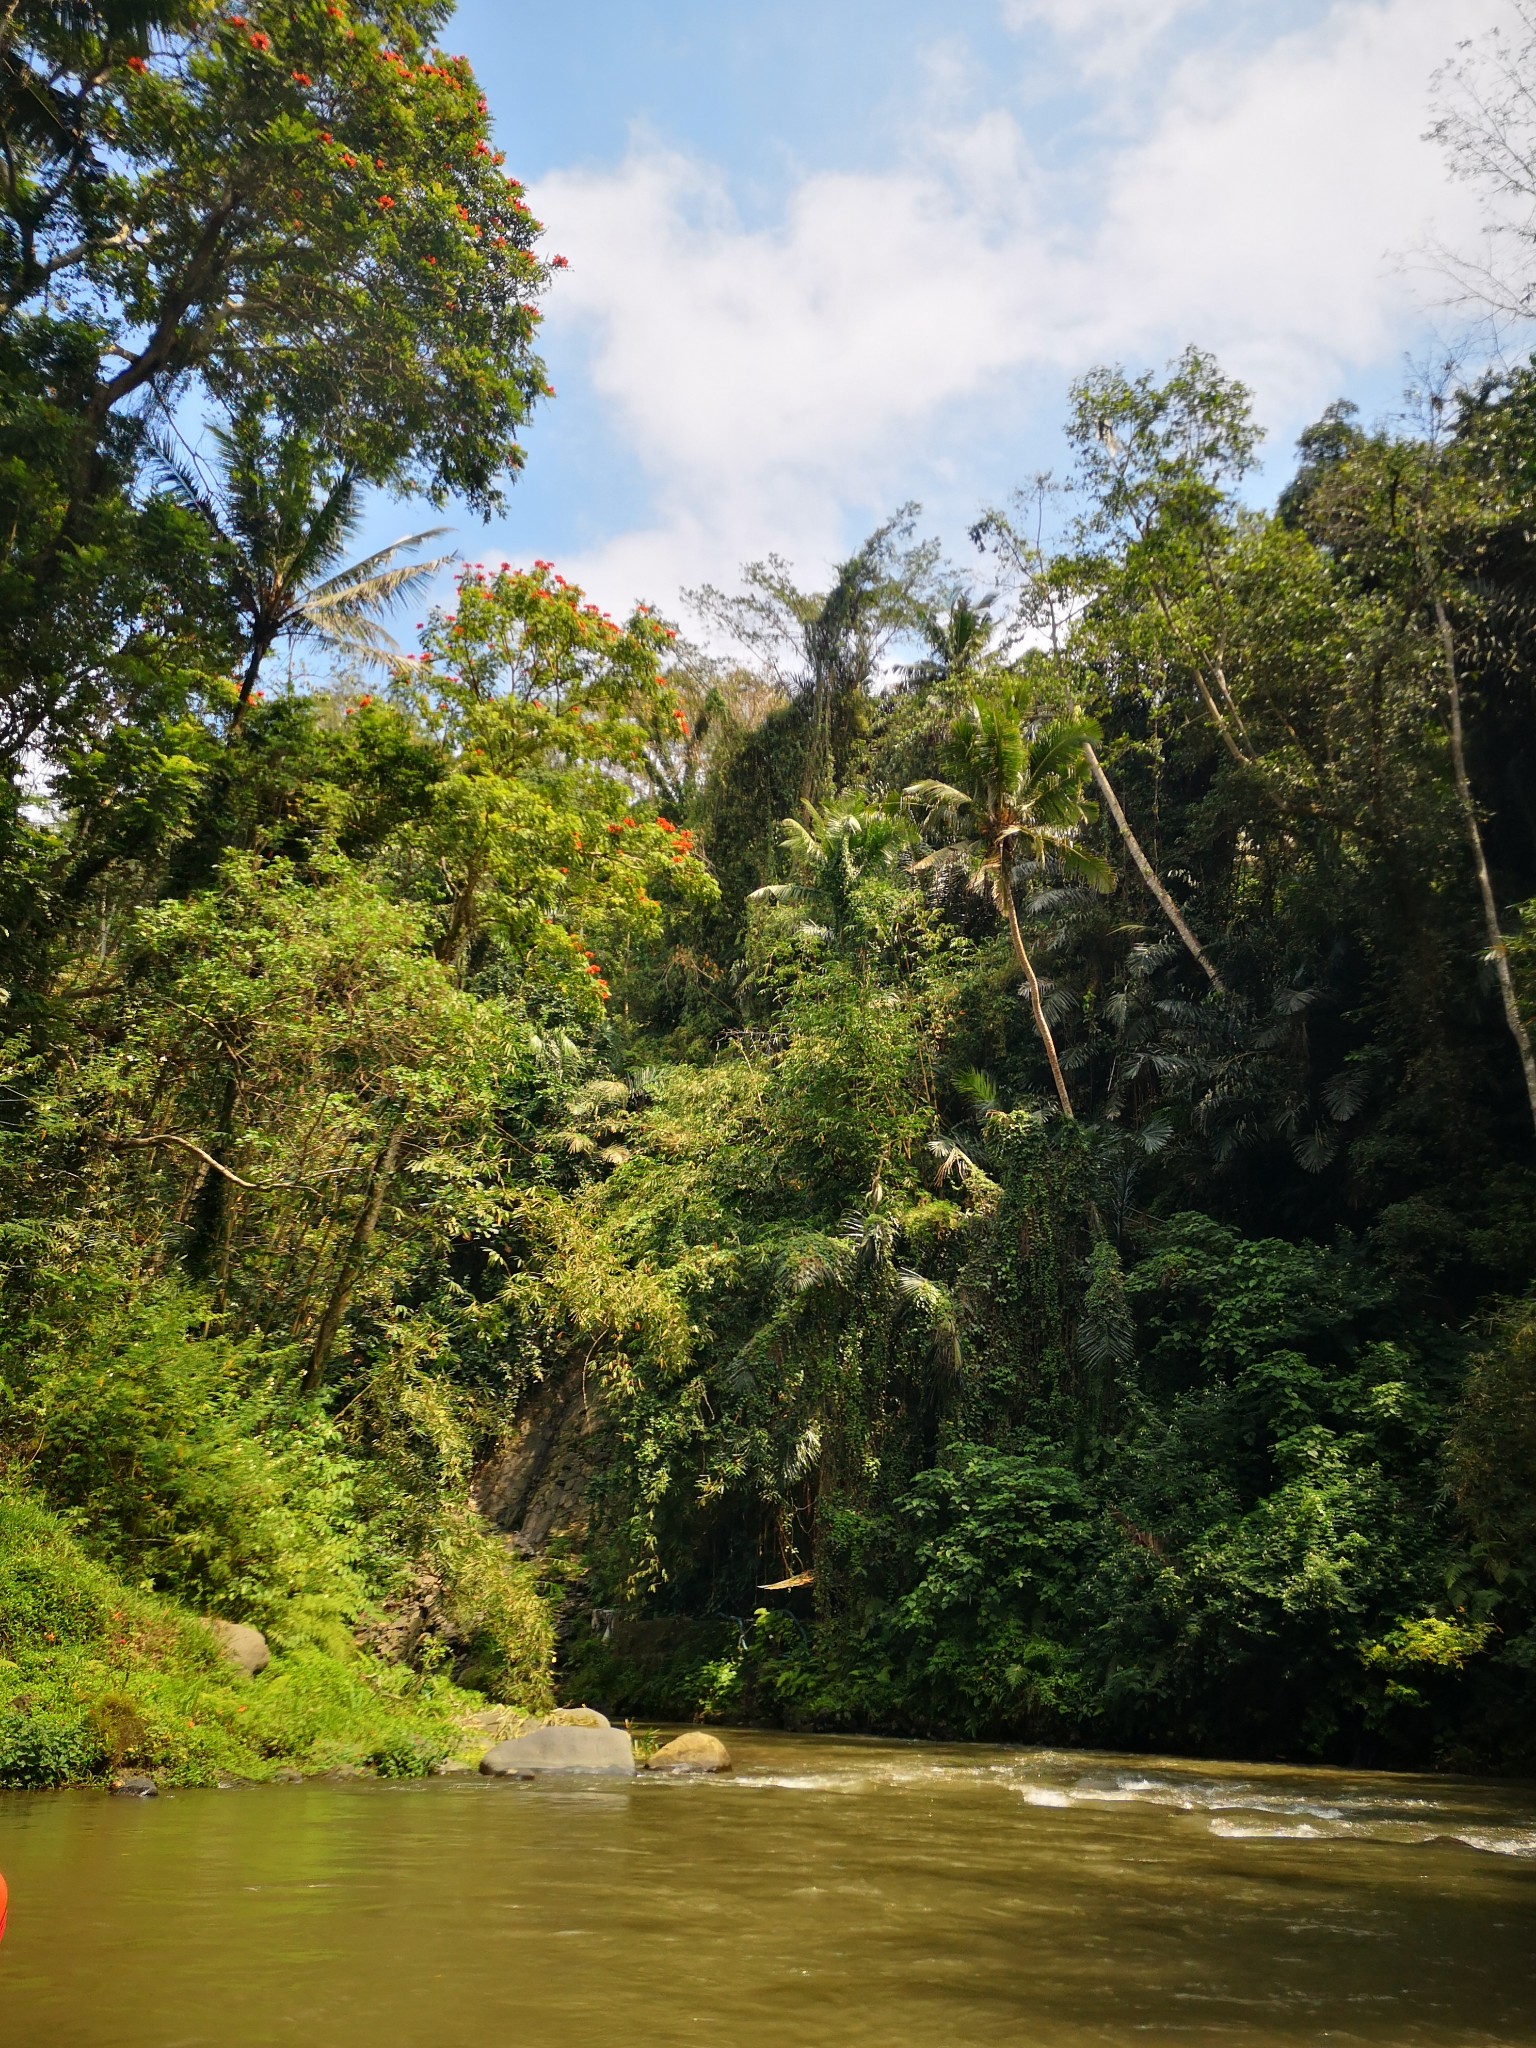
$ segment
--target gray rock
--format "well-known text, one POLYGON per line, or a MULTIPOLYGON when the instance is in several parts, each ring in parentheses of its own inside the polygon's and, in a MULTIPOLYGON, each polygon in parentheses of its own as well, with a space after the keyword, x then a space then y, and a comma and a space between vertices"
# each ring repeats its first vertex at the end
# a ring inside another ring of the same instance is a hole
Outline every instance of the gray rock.
POLYGON ((610 1729, 611 1723, 600 1711, 583 1705, 575 1707, 554 1709, 540 1717, 541 1725, 549 1727, 582 1727, 602 1729, 610 1729))
POLYGON ((264 1635, 255 1627, 214 1618, 204 1618, 204 1623, 228 1662, 245 1672, 247 1676, 254 1677, 270 1664, 270 1651, 264 1635))
POLYGON ((475 1738, 483 1738, 487 1744, 510 1739, 530 1725, 530 1718, 520 1710, 503 1705, 498 1705, 457 1716, 455 1724, 472 1743, 475 1738))
POLYGON ((572 1774, 631 1777, 635 1769, 631 1739, 627 1731, 610 1727, 567 1723, 535 1728, 494 1746, 480 1761, 481 1774, 508 1777, 572 1774))
POLYGON ((732 1768, 730 1755, 725 1745, 717 1737, 704 1731, 691 1730, 673 1739, 653 1754, 644 1767, 650 1772, 667 1775, 695 1775, 725 1772, 732 1768))
POLYGON ((111 1796, 122 1797, 150 1798, 158 1796, 158 1788, 152 1777, 136 1773, 126 1773, 114 1779, 110 1787, 111 1796))

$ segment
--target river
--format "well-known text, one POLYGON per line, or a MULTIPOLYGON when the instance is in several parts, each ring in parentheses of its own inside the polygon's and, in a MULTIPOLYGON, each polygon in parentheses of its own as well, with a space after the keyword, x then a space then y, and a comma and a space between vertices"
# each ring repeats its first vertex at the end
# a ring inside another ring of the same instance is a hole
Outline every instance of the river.
POLYGON ((0 1798, 0 1865, 11 1885, 10 1931, 0 1954, 0 2042, 7 2048, 221 2048, 297 2042, 320 2048, 885 2048, 1085 2048, 1090 2045, 1536 2044, 1536 1787, 1031 1751, 732 1734, 733 1776, 692 1782, 349 1781, 178 1793, 147 1802, 76 1791, 0 1798))

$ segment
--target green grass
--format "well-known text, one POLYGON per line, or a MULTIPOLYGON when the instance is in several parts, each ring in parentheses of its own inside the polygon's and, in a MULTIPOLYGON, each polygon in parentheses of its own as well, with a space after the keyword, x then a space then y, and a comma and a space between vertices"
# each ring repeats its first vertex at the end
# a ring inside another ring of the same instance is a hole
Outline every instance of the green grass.
POLYGON ((338 1642, 292 1642, 279 1651, 265 1672, 251 1680, 224 1660, 195 1616, 160 1597, 136 1589, 85 1550, 55 1515, 23 1493, 0 1488, 0 1787, 33 1787, 106 1781, 116 1770, 142 1770, 171 1785, 207 1785, 225 1777, 263 1779, 288 1769, 314 1774, 341 1767, 369 1769, 387 1776, 420 1775, 465 1747, 457 1718, 485 1702, 441 1676, 425 1676, 338 1642))

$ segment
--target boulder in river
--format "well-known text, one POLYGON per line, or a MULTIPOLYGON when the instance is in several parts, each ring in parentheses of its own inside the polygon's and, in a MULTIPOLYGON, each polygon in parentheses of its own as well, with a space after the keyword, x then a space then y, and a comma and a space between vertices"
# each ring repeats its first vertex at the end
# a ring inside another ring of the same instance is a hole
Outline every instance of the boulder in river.
POLYGON ((509 1739, 531 1725, 530 1717, 518 1709, 501 1704, 455 1716, 455 1725, 466 1737, 466 1746, 472 1746, 477 1737, 485 1744, 491 1744, 509 1739))
POLYGON ((125 1773, 113 1779, 110 1788, 111 1795, 117 1797, 149 1798, 158 1796, 158 1788, 153 1778, 140 1773, 125 1773))
POLYGON ((601 1715, 587 1722, 535 1726, 495 1746, 480 1759, 480 1773, 491 1776, 524 1777, 560 1774, 632 1776, 635 1768, 632 1744, 627 1730, 612 1728, 601 1715))
POLYGON ((726 1772, 732 1768, 730 1755, 725 1745, 716 1736, 701 1730, 690 1730, 670 1741, 652 1755, 645 1766, 648 1772, 667 1775, 696 1775, 726 1772))
POLYGON ((240 1669, 249 1677, 254 1677, 270 1664, 270 1649, 262 1632, 248 1624, 232 1623, 218 1618, 205 1618, 204 1623, 228 1662, 240 1669))

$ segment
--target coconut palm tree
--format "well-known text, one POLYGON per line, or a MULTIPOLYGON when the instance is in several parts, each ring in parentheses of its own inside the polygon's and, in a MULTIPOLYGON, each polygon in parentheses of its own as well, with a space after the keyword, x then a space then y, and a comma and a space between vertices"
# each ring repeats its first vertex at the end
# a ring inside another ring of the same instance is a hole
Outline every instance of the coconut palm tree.
POLYGON ((949 591, 947 606, 923 609, 918 628, 925 646, 925 654, 905 670, 909 683, 919 686, 965 685, 987 659, 999 625, 991 615, 997 594, 989 593, 977 598, 960 585, 949 591))
POLYGON ((400 652, 378 616, 423 585, 449 558, 403 563, 398 558, 449 530, 439 526, 410 535, 348 566, 338 567, 363 513, 359 478, 308 436, 272 432, 261 410, 237 413, 228 427, 211 430, 219 452, 217 483, 210 489, 199 473, 161 446, 155 467, 175 498, 206 523, 224 555, 231 599, 242 627, 246 650, 232 725, 239 729, 266 658, 278 641, 311 639, 355 659, 387 664, 400 652))
POLYGON ((1021 867, 1043 872, 1049 866, 1103 891, 1113 886, 1113 871, 1104 859, 1080 843, 1081 830, 1096 814, 1086 788, 1090 773, 1086 751, 1098 734, 1091 720, 1077 718, 1032 725, 1028 686, 1009 677, 991 694, 977 700, 952 724, 949 753, 953 781, 922 780, 907 787, 905 800, 926 810, 929 831, 937 820, 961 836, 914 865, 964 867, 973 889, 990 893, 1007 926, 1014 953, 1027 984, 1034 1024, 1047 1056, 1062 1114, 1072 1120, 1073 1108, 1020 925, 1015 892, 1021 867))
POLYGON ((908 818, 860 798, 841 798, 822 809, 808 802, 803 806, 806 820, 784 819, 779 842, 796 872, 793 879, 764 886, 752 892, 749 900, 780 904, 803 904, 820 914, 820 921, 808 921, 801 929, 812 938, 834 938, 853 918, 856 886, 868 875, 894 872, 915 836, 908 818))

